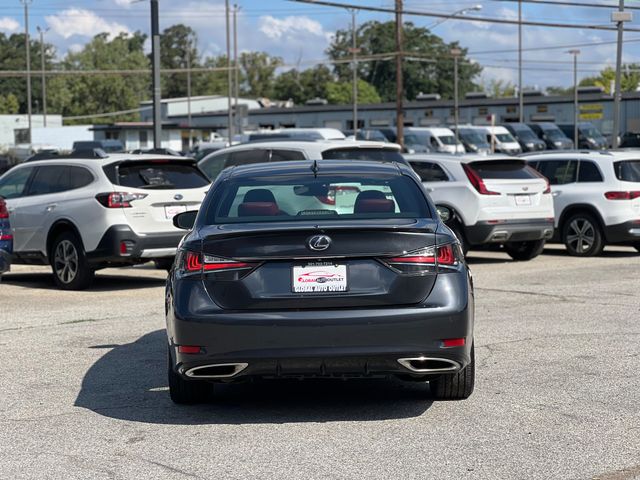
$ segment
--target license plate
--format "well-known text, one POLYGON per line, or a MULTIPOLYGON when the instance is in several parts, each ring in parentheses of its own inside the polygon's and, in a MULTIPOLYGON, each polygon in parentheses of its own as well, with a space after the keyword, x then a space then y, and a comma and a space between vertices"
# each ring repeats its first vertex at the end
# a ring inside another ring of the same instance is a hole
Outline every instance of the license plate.
POLYGON ((293 266, 292 271, 292 289, 294 293, 315 293, 338 292, 344 292, 348 290, 347 266, 328 262, 315 262, 300 266, 293 266))
POLYGON ((165 211, 165 217, 170 220, 171 219, 176 215, 180 213, 185 212, 188 208, 184 205, 165 205, 164 209, 165 211))
POLYGON ((515 197, 515 201, 516 205, 522 206, 525 205, 531 205, 531 199, 530 195, 516 195, 515 197))

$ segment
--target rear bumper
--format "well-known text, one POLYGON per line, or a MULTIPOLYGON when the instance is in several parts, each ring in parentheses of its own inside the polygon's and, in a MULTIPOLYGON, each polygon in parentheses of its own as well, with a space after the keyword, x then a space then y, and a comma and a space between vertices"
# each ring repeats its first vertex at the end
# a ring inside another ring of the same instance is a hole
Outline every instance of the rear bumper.
POLYGON ((620 243, 618 244, 640 243, 640 218, 639 220, 629 221, 614 225, 605 226, 605 236, 608 243, 620 243))
POLYGON ((479 245, 489 243, 503 243, 513 241, 533 241, 545 239, 549 239, 553 236, 554 228, 554 219, 537 219, 535 220, 509 220, 498 223, 479 222, 473 226, 465 227, 465 234, 470 244, 475 245, 479 245))
POLYGON ((95 250, 86 253, 91 264, 130 264, 154 258, 171 257, 175 255, 178 245, 184 234, 183 232, 170 232, 148 235, 137 235, 128 225, 114 225, 106 231, 95 250), (121 251, 123 241, 125 245, 125 252, 121 251))
POLYGON ((211 303, 200 281, 181 281, 177 289, 168 288, 169 300, 167 319, 167 329, 175 371, 186 377, 192 369, 203 366, 225 364, 248 364, 241 371, 224 379, 228 380, 249 376, 370 376, 384 374, 415 373, 399 363, 397 359, 424 357, 449 360, 459 368, 464 368, 469 362, 473 337, 474 305, 469 275, 465 272, 439 275, 427 303, 419 306, 348 309, 261 311, 225 311, 210 309, 211 303), (443 348, 442 339, 465 338, 465 346, 443 348), (178 353, 177 345, 201 346, 200 354, 178 353))

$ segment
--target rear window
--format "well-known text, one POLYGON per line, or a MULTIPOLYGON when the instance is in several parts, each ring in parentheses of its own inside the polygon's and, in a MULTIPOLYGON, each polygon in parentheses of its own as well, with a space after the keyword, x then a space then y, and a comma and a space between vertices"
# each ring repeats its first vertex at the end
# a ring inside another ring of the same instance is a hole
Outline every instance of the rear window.
POLYGON ((532 168, 527 165, 525 161, 519 160, 497 160, 493 161, 487 161, 473 162, 469 164, 479 175, 483 179, 530 179, 539 177, 532 168))
POLYGON ((325 175, 315 178, 308 175, 232 178, 218 187, 207 214, 207 224, 288 221, 342 220, 410 218, 431 218, 430 209, 418 185, 408 177, 399 175, 377 176, 325 175))
POLYGON ((340 148, 338 149, 333 149, 322 152, 322 159, 328 159, 351 160, 365 160, 378 161, 407 163, 400 153, 394 150, 386 149, 364 148, 340 148))
POLYGON ((192 163, 164 161, 160 160, 148 162, 137 162, 129 164, 122 164, 117 170, 117 180, 119 185, 132 188, 153 189, 180 189, 199 188, 208 185, 209 182, 205 175, 192 163))
POLYGON ((618 180, 630 182, 640 182, 640 160, 632 160, 630 161, 622 161, 614 163, 614 168, 615 174, 618 180))

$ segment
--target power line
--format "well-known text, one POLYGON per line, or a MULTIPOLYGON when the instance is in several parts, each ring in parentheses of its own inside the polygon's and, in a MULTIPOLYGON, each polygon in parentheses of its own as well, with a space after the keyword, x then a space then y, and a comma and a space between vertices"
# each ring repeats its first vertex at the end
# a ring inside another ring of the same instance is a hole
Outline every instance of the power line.
MULTIPOLYGON (((618 5, 604 4, 585 3, 566 1, 538 0, 522 0, 522 3, 539 4, 544 5, 565 6, 587 8, 596 8, 613 9, 617 9, 618 5)), ((630 10, 640 10, 640 7, 629 6, 625 6, 625 9, 630 10)), ((491 0, 497 2, 518 2, 518 0, 491 0)))
MULTIPOLYGON (((611 41, 607 41, 584 43, 568 44, 552 46, 523 48, 522 51, 538 51, 562 49, 582 47, 598 46, 616 44, 616 40, 611 41)), ((466 55, 475 55, 499 53, 510 53, 517 52, 519 49, 498 49, 494 50, 470 51, 466 55)), ((640 37, 624 40, 624 43, 631 43, 640 42, 640 37)))
MULTIPOLYGON (((403 10, 403 15, 416 16, 422 16, 438 18, 445 18, 464 21, 512 25, 519 25, 554 28, 577 29, 582 29, 606 31, 617 31, 615 27, 600 25, 593 25, 550 22, 543 22, 527 20, 522 21, 499 18, 454 15, 431 12, 424 12, 412 10, 403 10)), ((318 5, 345 9, 349 8, 375 12, 388 13, 395 13, 395 10, 387 8, 334 2, 327 0, 286 0, 290 2, 318 5)), ((625 31, 632 32, 640 32, 640 28, 625 28, 625 31)))

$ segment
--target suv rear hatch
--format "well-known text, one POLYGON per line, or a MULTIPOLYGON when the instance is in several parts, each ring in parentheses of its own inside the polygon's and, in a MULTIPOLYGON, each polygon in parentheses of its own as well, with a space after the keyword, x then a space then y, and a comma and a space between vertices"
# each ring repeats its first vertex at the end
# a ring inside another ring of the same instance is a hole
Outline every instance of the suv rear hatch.
POLYGON ((610 200, 622 200, 625 204, 629 206, 632 213, 636 218, 640 218, 640 159, 638 160, 627 160, 614 162, 613 166, 616 177, 619 182, 620 188, 615 191, 609 191, 605 193, 605 197, 610 200))

